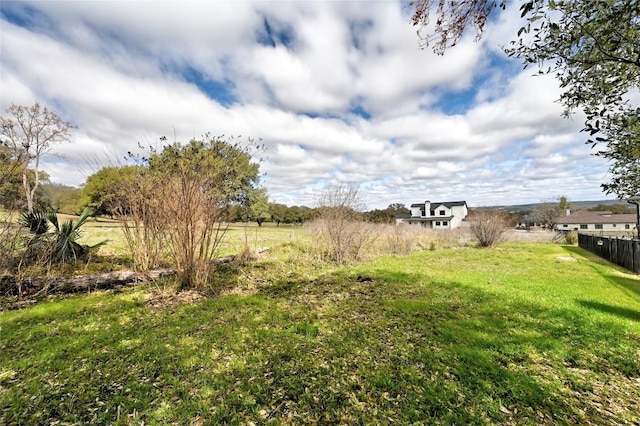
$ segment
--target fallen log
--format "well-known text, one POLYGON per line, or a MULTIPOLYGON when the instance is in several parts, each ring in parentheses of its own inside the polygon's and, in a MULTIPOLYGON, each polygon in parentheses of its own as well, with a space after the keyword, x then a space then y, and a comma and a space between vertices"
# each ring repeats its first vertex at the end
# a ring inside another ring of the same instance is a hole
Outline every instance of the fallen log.
POLYGON ((28 295, 52 293, 67 293, 82 292, 103 289, 145 281, 152 281, 162 277, 174 275, 175 271, 168 269, 160 269, 144 272, 136 272, 128 270, 105 273, 93 275, 55 277, 30 277, 17 280, 12 276, 8 275, 3 276, 0 282, 0 290, 2 294, 23 296, 28 295))
MULTIPOLYGON (((91 275, 56 277, 29 277, 18 280, 12 275, 7 274, 0 276, 0 294, 18 296, 54 293, 66 293, 83 292, 101 289, 106 289, 134 283, 152 281, 161 278, 175 275, 177 271, 170 269, 158 269, 144 272, 138 272, 127 270, 91 275)), ((233 262, 238 256, 227 256, 212 260, 212 264, 221 264, 233 262)), ((256 253, 262 253, 268 250, 268 246, 256 249, 256 253)))

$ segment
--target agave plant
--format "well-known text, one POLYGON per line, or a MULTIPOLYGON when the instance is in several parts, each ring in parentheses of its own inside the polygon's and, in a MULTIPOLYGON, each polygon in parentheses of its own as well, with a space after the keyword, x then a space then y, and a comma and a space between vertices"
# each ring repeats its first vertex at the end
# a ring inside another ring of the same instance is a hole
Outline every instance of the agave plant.
POLYGON ((97 248, 107 242, 103 241, 93 246, 83 245, 77 242, 81 234, 81 228, 89 217, 92 215, 92 209, 86 208, 75 222, 69 220, 63 223, 59 223, 56 213, 48 213, 47 218, 53 227, 50 237, 50 252, 51 260, 61 262, 65 262, 83 258, 92 250, 97 248))

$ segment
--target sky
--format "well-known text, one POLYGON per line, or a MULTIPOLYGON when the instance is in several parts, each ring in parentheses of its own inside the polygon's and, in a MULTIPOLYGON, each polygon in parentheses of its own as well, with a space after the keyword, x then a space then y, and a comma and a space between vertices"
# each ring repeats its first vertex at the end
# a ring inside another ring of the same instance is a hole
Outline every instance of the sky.
POLYGON ((183 143, 207 133, 259 140, 267 147, 261 155, 262 182, 272 202, 312 206, 321 191, 340 185, 355 186, 368 209, 384 208, 390 204, 465 200, 469 206, 512 205, 554 200, 564 194, 570 201, 612 199, 601 191, 600 184, 608 180, 606 161, 594 156, 581 131, 582 116, 563 119, 559 85, 552 75, 541 75, 502 52, 522 24, 517 6, 493 15, 480 42, 472 32, 442 57, 420 47, 420 40, 410 22, 410 11, 399 1, 144 1, 0 1, 0 105, 2 117, 11 103, 27 106, 39 101, 76 126, 69 143, 56 145, 41 166, 55 183, 78 186, 101 167, 125 162, 126 153, 144 146, 161 146, 160 136, 183 143))

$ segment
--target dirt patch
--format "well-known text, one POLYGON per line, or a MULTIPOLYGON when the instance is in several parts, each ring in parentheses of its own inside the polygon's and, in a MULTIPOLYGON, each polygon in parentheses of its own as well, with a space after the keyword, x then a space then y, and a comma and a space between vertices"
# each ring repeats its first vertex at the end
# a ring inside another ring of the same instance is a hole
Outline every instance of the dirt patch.
POLYGON ((574 258, 569 256, 559 256, 555 258, 557 259, 557 260, 569 262, 575 262, 578 260, 574 258))
POLYGON ((199 292, 194 290, 188 290, 175 293, 163 291, 153 290, 147 293, 148 298, 145 304, 154 310, 158 310, 158 311, 185 304, 190 304, 204 297, 206 297, 199 292))

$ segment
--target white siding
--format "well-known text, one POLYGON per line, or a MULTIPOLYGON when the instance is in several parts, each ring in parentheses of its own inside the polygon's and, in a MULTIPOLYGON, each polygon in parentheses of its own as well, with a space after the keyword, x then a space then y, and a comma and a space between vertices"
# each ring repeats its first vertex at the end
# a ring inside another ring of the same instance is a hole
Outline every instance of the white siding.
POLYGON ((592 223, 586 224, 580 224, 575 223, 571 224, 560 224, 556 225, 556 230, 567 231, 575 230, 582 231, 622 231, 631 230, 635 229, 635 224, 626 224, 622 223, 612 224, 597 224, 602 226, 600 227, 596 227, 596 224, 592 223))

